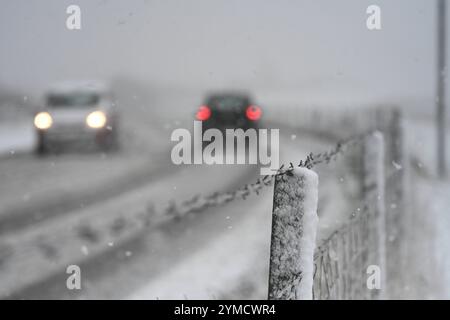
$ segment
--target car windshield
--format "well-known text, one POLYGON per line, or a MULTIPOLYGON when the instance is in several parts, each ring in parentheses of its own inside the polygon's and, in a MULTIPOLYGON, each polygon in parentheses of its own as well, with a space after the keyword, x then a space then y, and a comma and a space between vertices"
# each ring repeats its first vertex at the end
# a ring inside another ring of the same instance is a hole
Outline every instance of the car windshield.
POLYGON ((71 94, 59 94, 55 95, 53 94, 48 96, 47 102, 49 106, 54 107, 77 106, 91 106, 98 103, 99 99, 99 95, 92 93, 75 93, 71 94))

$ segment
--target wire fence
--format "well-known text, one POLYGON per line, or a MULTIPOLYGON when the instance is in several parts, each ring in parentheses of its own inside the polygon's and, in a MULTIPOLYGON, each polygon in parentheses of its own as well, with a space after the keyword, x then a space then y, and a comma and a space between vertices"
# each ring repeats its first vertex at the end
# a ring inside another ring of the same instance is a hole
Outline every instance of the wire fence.
POLYGON ((379 274, 380 278, 379 287, 372 287, 367 284, 369 266, 376 266, 384 273, 386 269, 386 231, 384 193, 385 188, 384 167, 384 139, 382 133, 367 135, 359 150, 361 161, 360 175, 362 187, 360 204, 343 226, 334 231, 331 236, 321 243, 317 248, 314 260, 315 265, 313 295, 314 299, 377 299, 385 297, 385 275, 379 274))
POLYGON ((307 131, 329 139, 348 138, 360 132, 377 130, 382 132, 385 142, 382 147, 376 150, 377 143, 364 141, 364 139, 354 139, 352 152, 356 155, 357 160, 350 163, 346 157, 341 158, 353 172, 357 174, 361 185, 360 203, 343 226, 337 228, 328 238, 318 243, 314 259, 315 268, 314 273, 313 299, 376 299, 399 296, 397 290, 403 286, 404 280, 401 271, 404 266, 405 242, 403 241, 405 234, 405 178, 407 165, 404 138, 403 122, 400 111, 393 109, 382 109, 376 108, 362 111, 356 110, 334 114, 327 111, 327 116, 323 116, 318 109, 303 112, 296 117, 290 112, 289 120, 292 127, 297 126, 307 131), (380 288, 369 288, 367 281, 370 273, 368 267, 374 265, 379 267, 381 280, 380 288))
MULTIPOLYGON (((350 157, 341 157, 345 168, 356 173, 360 191, 358 205, 340 227, 336 226, 335 230, 324 240, 319 240, 314 257, 314 268, 312 292, 313 299, 383 299, 389 297, 398 297, 396 290, 401 287, 404 281, 401 272, 404 262, 405 244, 404 240, 405 204, 405 193, 406 155, 401 114, 397 109, 379 109, 340 111, 335 114, 327 110, 326 116, 317 109, 299 112, 297 108, 278 113, 280 124, 286 119, 291 128, 299 128, 327 139, 347 138, 351 142, 352 150, 347 150, 341 154, 354 154, 350 157), (379 270, 378 282, 375 286, 369 283, 371 273, 375 269, 379 270), (368 133, 361 135, 365 131, 380 131, 379 136, 368 133)), ((345 216, 345 212, 339 213, 345 216)))
POLYGON ((368 291, 366 285, 366 276, 365 271, 367 267, 370 254, 371 245, 367 236, 369 232, 370 218, 366 212, 359 212, 356 216, 352 217, 346 225, 335 232, 316 249, 316 253, 314 259, 315 268, 314 275, 313 298, 317 300, 344 299, 358 298, 362 299, 367 297, 368 291))

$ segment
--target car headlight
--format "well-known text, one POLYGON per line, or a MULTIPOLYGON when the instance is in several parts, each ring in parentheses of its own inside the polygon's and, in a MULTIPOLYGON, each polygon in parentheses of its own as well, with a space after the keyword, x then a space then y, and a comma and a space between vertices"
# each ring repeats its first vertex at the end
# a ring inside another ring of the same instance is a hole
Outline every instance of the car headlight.
POLYGON ((98 129, 104 127, 107 121, 105 113, 101 111, 94 111, 88 115, 86 119, 86 123, 89 127, 98 129))
POLYGON ((36 127, 37 128, 42 130, 49 129, 52 125, 53 121, 51 115, 47 112, 41 112, 37 114, 34 119, 34 124, 36 127))

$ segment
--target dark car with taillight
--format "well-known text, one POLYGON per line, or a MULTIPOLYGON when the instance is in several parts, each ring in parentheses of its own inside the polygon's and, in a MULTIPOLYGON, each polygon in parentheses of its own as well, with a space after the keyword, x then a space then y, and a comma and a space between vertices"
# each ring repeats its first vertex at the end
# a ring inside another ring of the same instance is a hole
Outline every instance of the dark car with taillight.
POLYGON ((257 128, 259 124, 262 115, 262 111, 260 107, 253 103, 249 95, 238 93, 219 93, 209 95, 205 100, 203 105, 200 106, 196 114, 196 119, 203 122, 203 129, 216 128, 221 130, 228 129, 233 129, 240 128, 245 130, 251 128, 257 128))

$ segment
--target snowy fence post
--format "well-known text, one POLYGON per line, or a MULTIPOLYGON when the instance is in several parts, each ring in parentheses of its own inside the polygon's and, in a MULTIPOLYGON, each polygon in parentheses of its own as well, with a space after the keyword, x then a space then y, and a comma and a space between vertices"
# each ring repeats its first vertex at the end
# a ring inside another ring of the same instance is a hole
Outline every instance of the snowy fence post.
MULTIPOLYGON (((382 133, 376 132, 364 138, 363 161, 363 182, 364 202, 366 211, 364 213, 369 215, 369 232, 368 236, 371 247, 368 258, 368 264, 367 268, 371 265, 375 265, 379 267, 381 279, 379 289, 366 289, 369 290, 368 296, 373 299, 384 299, 386 266, 385 259, 386 255, 385 242, 386 242, 385 231, 386 226, 385 219, 385 201, 384 197, 385 187, 384 154, 384 139, 382 133)), ((364 272, 367 270, 360 270, 364 272)))
POLYGON ((397 296, 395 291, 398 287, 397 281, 389 281, 391 280, 400 279, 400 281, 406 280, 402 278, 405 258, 404 228, 405 220, 405 181, 406 153, 404 139, 404 129, 401 114, 399 110, 394 110, 390 117, 387 130, 389 135, 389 142, 387 150, 388 151, 386 164, 387 168, 386 195, 386 241, 387 239, 386 250, 387 283, 388 285, 387 292, 397 296))
POLYGON ((295 168, 291 171, 275 177, 272 224, 268 299, 273 300, 281 299, 286 300, 299 300, 312 299, 314 263, 314 253, 318 220, 317 212, 318 192, 318 177, 316 173, 306 168, 295 168))

